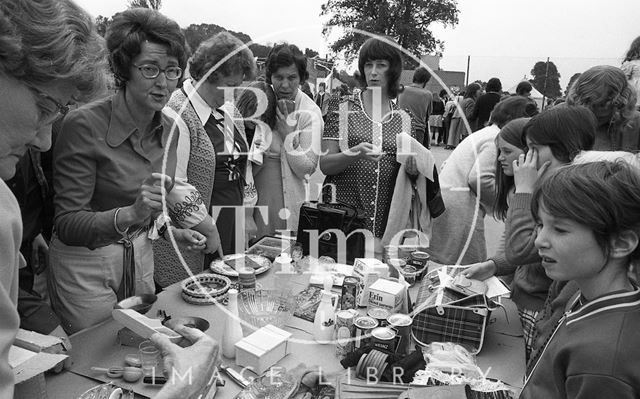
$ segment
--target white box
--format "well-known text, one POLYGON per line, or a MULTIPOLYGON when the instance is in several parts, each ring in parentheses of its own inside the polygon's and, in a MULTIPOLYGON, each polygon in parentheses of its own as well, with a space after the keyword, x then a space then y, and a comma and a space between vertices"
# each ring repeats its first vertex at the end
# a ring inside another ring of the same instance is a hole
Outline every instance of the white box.
POLYGON ((250 335, 244 338, 235 344, 236 352, 236 363, 237 365, 249 368, 259 376, 279 361, 289 353, 288 342, 292 334, 270 324, 259 329, 250 335))
POLYGON ((397 312, 401 310, 404 300, 404 288, 403 284, 385 279, 377 279, 369 288, 369 292, 368 305, 371 307, 377 307, 389 309, 391 313, 397 312))
POLYGON ((356 258, 354 261, 354 266, 353 275, 359 277, 360 281, 358 295, 356 303, 358 307, 365 307, 368 305, 369 293, 369 289, 370 285, 380 278, 383 271, 388 270, 388 266, 377 259, 373 258, 356 258))

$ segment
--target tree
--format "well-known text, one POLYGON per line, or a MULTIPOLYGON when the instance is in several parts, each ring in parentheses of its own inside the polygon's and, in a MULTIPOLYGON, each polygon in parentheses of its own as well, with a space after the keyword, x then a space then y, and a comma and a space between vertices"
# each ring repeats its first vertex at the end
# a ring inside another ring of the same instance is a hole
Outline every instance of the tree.
POLYGON ((329 19, 323 28, 322 34, 327 38, 331 32, 332 26, 340 27, 346 30, 330 47, 331 51, 335 53, 343 53, 349 62, 354 59, 360 46, 369 37, 354 32, 350 28, 355 28, 375 34, 385 35, 393 38, 404 48, 418 57, 436 51, 443 51, 444 43, 434 37, 429 28, 433 23, 454 26, 458 23, 458 15, 457 0, 328 0, 322 7, 321 15, 330 15, 329 19))
POLYGON ((108 28, 112 22, 112 18, 108 18, 101 15, 99 15, 95 20, 96 29, 99 35, 105 38, 106 32, 108 28))
POLYGON ((576 74, 572 75, 569 81, 565 91, 565 96, 568 95, 571 87, 575 81, 581 74, 582 73, 574 73, 576 74))
POLYGON ((559 81, 560 75, 554 63, 549 60, 547 68, 547 62, 540 61, 536 63, 531 71, 533 78, 530 82, 538 91, 547 97, 552 98, 558 98, 562 94, 559 81))
POLYGON ((318 52, 314 50, 309 48, 305 48, 304 52, 305 56, 309 58, 313 58, 319 55, 319 53, 318 52))
POLYGON ((161 7, 162 0, 129 0, 128 5, 129 8, 149 8, 155 10, 159 10, 161 7))

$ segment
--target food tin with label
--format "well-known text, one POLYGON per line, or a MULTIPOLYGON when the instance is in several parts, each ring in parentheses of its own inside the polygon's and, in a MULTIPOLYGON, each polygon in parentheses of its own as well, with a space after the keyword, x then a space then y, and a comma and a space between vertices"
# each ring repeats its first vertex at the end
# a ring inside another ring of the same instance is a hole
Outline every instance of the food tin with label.
POLYGON ((391 314, 388 309, 377 307, 368 308, 367 315, 375 319, 378 323, 378 327, 383 327, 387 325, 387 319, 390 315, 391 314))
POLYGON ((355 276, 345 276, 343 281, 342 290, 342 294, 340 298, 340 306, 342 310, 351 309, 356 309, 357 306, 356 301, 358 295, 358 291, 359 283, 360 279, 355 276))
POLYGON ((370 339, 370 334, 372 330, 378 326, 377 320, 369 316, 361 316, 354 319, 355 331, 355 349, 358 349, 364 347, 369 343, 370 339))
POLYGON ((410 254, 410 258, 407 262, 407 266, 411 265, 417 269, 418 273, 416 277, 420 280, 423 272, 427 269, 430 257, 428 253, 421 251, 415 251, 410 254))
POLYGON ((389 326, 396 330, 397 334, 398 334, 397 353, 402 354, 406 354, 408 349, 410 348, 411 333, 412 317, 406 314, 396 313, 389 316, 387 320, 389 324, 389 326))
POLYGON ((390 354, 395 353, 397 344, 397 336, 396 332, 392 329, 388 327, 376 327, 371 333, 371 343, 372 347, 382 351, 390 354))
POLYGON ((354 350, 354 340, 356 328, 354 322, 358 312, 350 308, 350 310, 342 310, 336 313, 336 356, 341 360, 349 353, 354 350))

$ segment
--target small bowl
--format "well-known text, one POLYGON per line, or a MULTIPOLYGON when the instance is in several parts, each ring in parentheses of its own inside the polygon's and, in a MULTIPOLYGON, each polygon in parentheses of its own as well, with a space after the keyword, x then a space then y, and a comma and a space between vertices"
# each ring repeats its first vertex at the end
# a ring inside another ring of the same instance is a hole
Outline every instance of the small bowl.
POLYGON ((157 296, 153 294, 144 294, 142 295, 129 297, 117 303, 115 306, 116 309, 131 309, 141 314, 146 314, 152 306, 157 300, 157 296))
POLYGON ((198 317, 172 317, 167 320, 163 322, 163 325, 173 330, 178 326, 183 325, 187 327, 194 328, 199 330, 205 332, 209 329, 210 323, 205 319, 198 317))
POLYGON ((270 290, 262 290, 251 290, 241 291, 238 296, 238 306, 240 318, 256 328, 261 328, 268 324, 281 328, 286 324, 293 314, 296 307, 296 303, 293 297, 284 295, 282 292, 270 290))

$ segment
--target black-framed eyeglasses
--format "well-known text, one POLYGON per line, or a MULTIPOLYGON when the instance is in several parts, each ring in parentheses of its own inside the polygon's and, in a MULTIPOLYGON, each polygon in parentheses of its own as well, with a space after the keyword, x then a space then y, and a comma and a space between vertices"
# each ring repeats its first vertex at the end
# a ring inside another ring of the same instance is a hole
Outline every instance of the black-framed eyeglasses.
POLYGON ((156 65, 150 64, 145 64, 141 65, 132 65, 141 71, 142 76, 148 79, 154 79, 158 77, 161 71, 163 72, 168 80, 175 80, 179 79, 182 75, 182 70, 180 67, 172 66, 162 69, 156 65))
POLYGON ((69 111, 69 105, 63 105, 50 95, 33 86, 27 86, 37 97, 37 104, 40 113, 39 118, 39 124, 43 126, 50 125, 65 116, 69 111))

